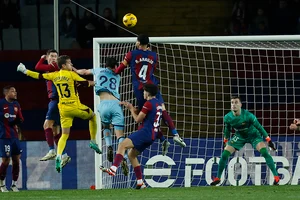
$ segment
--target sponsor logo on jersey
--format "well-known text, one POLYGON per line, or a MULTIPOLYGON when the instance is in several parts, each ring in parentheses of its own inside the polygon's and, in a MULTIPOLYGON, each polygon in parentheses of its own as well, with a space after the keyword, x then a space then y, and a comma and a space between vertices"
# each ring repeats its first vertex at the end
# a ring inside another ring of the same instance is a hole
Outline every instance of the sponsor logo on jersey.
POLYGON ((8 113, 5 113, 4 116, 6 118, 13 117, 11 118, 16 118, 16 115, 12 115, 8 113))

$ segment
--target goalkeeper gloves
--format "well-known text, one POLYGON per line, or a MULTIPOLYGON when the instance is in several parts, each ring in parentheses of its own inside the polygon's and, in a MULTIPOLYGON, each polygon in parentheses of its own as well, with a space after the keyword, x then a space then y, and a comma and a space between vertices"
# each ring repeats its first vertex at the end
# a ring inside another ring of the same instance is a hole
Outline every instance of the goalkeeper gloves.
POLYGON ((268 143, 269 148, 274 151, 278 151, 277 150, 274 143, 272 142, 270 137, 268 137, 270 136, 266 137, 266 140, 268 143))
POLYGON ((17 68, 17 71, 21 72, 25 74, 26 74, 27 69, 26 68, 24 64, 22 63, 20 63, 17 68))

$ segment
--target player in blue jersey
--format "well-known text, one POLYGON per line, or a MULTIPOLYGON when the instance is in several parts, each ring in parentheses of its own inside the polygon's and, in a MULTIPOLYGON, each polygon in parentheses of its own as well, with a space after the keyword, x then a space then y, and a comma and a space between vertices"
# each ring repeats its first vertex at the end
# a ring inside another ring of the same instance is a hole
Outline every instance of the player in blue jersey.
POLYGON ((162 105, 160 101, 156 97, 158 90, 157 86, 153 84, 144 84, 143 88, 144 92, 144 98, 147 99, 138 115, 133 105, 127 102, 120 103, 130 110, 132 116, 137 123, 141 123, 137 131, 128 136, 119 146, 113 164, 110 168, 104 168, 102 165, 100 168, 102 171, 107 173, 112 176, 115 176, 118 167, 122 161, 124 154, 126 150, 131 149, 128 154, 129 159, 134 169, 136 175, 137 181, 137 189, 145 188, 146 187, 142 179, 142 172, 140 164, 137 158, 137 156, 141 153, 153 143, 155 139, 159 137, 160 131, 160 122, 162 115, 162 105))
MULTIPOLYGON (((115 74, 113 70, 117 67, 117 63, 116 59, 110 57, 106 59, 106 64, 105 68, 86 69, 82 69, 78 70, 75 68, 72 69, 80 75, 95 75, 95 93, 100 97, 100 103, 97 107, 100 117, 104 131, 103 130, 106 145, 108 148, 107 153, 107 157, 108 161, 113 162, 112 134, 110 128, 110 124, 112 124, 114 128, 117 138, 119 144, 125 139, 124 134, 124 118, 123 111, 119 103, 120 97, 119 91, 120 81, 120 75, 115 74)), ((128 174, 128 166, 125 157, 122 163, 122 169, 125 176, 129 175, 128 174)))
POLYGON ((10 188, 12 191, 17 192, 19 191, 16 185, 19 176, 20 164, 20 159, 22 151, 19 139, 18 138, 18 129, 17 125, 18 125, 24 121, 19 103, 16 101, 17 97, 16 89, 12 86, 7 86, 3 88, 4 98, 0 100, 0 157, 2 158, 2 162, 0 168, 0 187, 2 192, 8 192, 5 183, 6 172, 10 162, 11 157, 12 159, 12 184, 10 188))
MULTIPOLYGON (((40 161, 54 160, 56 156, 54 145, 54 140, 57 146, 58 142, 61 135, 60 132, 60 118, 58 106, 59 97, 55 86, 52 81, 46 79, 46 82, 48 97, 50 101, 48 105, 48 109, 43 127, 44 127, 45 135, 49 147, 49 151, 42 159, 41 157, 40 161)), ((49 49, 46 54, 42 56, 38 63, 36 64, 35 68, 37 71, 48 72, 54 72, 60 70, 57 63, 58 52, 53 49, 49 49), (47 64, 44 64, 46 60, 47 64)), ((65 152, 62 156, 62 167, 63 167, 72 160, 65 152)))
MULTIPOLYGON (((131 51, 126 54, 125 58, 118 67, 115 71, 118 74, 122 72, 127 66, 130 66, 132 77, 132 81, 134 93, 137 100, 138 108, 141 110, 146 100, 143 97, 143 84, 151 84, 158 85, 159 81, 155 78, 154 73, 158 63, 158 57, 156 53, 150 50, 147 46, 149 44, 149 40, 148 36, 142 34, 137 37, 137 41, 136 43, 137 49, 131 51)), ((162 104, 162 118, 166 125, 167 125, 174 136, 173 138, 174 142, 178 144, 182 147, 186 146, 185 142, 180 138, 172 119, 166 110, 162 96, 159 90, 156 97, 162 104)))

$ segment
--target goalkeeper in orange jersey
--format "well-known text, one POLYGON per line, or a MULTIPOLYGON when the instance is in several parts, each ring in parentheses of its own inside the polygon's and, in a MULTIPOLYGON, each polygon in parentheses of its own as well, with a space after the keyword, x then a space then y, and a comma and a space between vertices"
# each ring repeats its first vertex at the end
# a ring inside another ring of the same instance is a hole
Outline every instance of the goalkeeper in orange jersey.
POLYGON ((273 143, 265 130, 258 121, 255 115, 254 115, 247 110, 241 108, 242 104, 240 98, 234 95, 231 99, 231 111, 225 115, 224 120, 225 125, 224 132, 224 144, 225 148, 221 156, 219 163, 217 176, 210 185, 214 186, 220 183, 220 179, 223 171, 225 167, 227 161, 230 155, 237 150, 240 150, 247 143, 252 144, 253 148, 260 152, 260 153, 265 159, 268 166, 272 172, 274 176, 274 180, 273 184, 278 185, 280 179, 279 178, 277 170, 272 157, 269 153, 263 140, 264 139, 268 142, 268 146, 273 150, 276 150, 274 143, 273 143), (228 142, 232 128, 235 130, 235 134, 228 142))
POLYGON ((96 138, 97 128, 96 117, 92 110, 88 107, 82 104, 81 104, 77 90, 75 84, 77 82, 82 85, 89 86, 94 85, 94 81, 88 81, 80 76, 76 73, 71 70, 73 65, 69 56, 63 55, 57 59, 57 63, 60 70, 55 72, 39 74, 39 73, 28 70, 26 68, 21 62, 17 69, 17 70, 33 78, 38 79, 44 79, 53 81, 59 95, 59 103, 58 105, 60 113, 60 118, 62 130, 62 135, 59 140, 58 144, 56 160, 56 169, 59 173, 62 169, 61 162, 62 157, 62 153, 65 147, 67 139, 68 139, 73 120, 76 117, 86 120, 89 120, 89 124, 90 136, 91 140, 89 146, 93 149, 100 154, 102 153, 97 144, 96 143, 96 138))

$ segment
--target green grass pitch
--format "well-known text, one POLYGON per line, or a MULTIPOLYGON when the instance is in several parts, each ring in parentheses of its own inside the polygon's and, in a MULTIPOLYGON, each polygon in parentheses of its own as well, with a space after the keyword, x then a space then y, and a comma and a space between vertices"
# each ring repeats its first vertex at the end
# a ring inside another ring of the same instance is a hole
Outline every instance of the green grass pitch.
POLYGON ((127 189, 92 190, 57 190, 23 191, 16 193, 11 192, 7 193, 0 193, 0 199, 25 200, 29 200, 34 199, 38 200, 57 199, 74 200, 72 199, 81 200, 120 200, 118 199, 127 200, 195 200, 244 200, 270 200, 274 199, 281 200, 281 199, 288 200, 295 200, 300 199, 300 186, 289 186, 243 186, 235 187, 231 186, 219 187, 209 187, 175 188, 165 188, 161 189, 153 188, 149 188, 141 190, 127 189))

